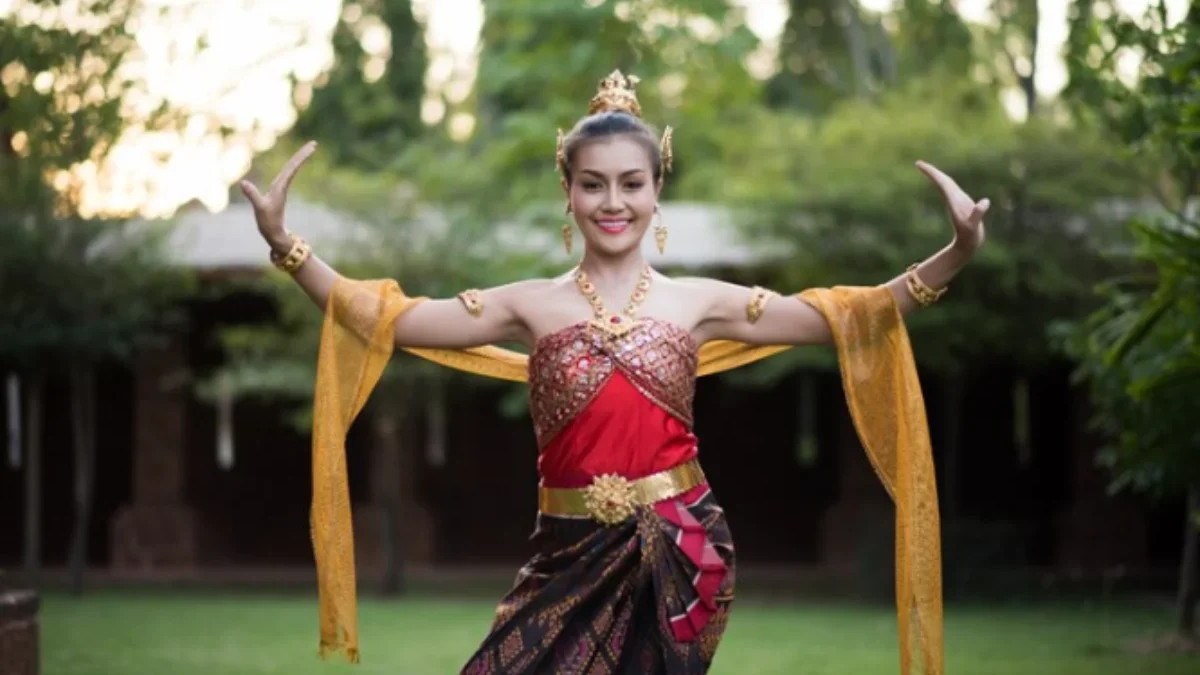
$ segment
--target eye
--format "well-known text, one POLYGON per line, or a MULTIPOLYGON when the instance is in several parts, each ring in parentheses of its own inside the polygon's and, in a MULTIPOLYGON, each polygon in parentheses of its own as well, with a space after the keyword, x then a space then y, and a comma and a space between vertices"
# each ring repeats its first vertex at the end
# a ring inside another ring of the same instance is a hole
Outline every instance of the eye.
POLYGON ((644 181, 638 180, 634 181, 629 181, 626 185, 629 190, 636 191, 641 189, 644 185, 644 181))
POLYGON ((602 185, 598 182, 592 181, 584 181, 581 185, 584 190, 591 191, 601 189, 602 185))

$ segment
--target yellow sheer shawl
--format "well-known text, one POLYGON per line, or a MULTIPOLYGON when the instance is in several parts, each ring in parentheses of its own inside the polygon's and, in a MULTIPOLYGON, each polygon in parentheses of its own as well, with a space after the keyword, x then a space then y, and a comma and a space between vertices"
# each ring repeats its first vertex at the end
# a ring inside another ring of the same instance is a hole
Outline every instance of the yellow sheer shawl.
MULTIPOLYGON (((943 675, 943 654, 940 527, 935 477, 924 404, 906 329, 892 295, 886 287, 837 287, 830 289, 811 289, 796 295, 820 311, 832 328, 844 389, 851 416, 870 461, 895 505, 896 594, 902 675, 912 673, 913 652, 919 654, 919 673, 943 675)), ((314 401, 313 450, 313 495, 310 519, 318 577, 321 655, 341 651, 354 663, 359 660, 351 507, 346 472, 345 439, 349 427, 366 402, 394 351, 393 321, 425 298, 407 298, 394 280, 359 281, 339 278, 331 291, 322 328, 314 401)), ((526 381, 526 355, 517 352, 491 346, 460 350, 405 349, 412 354, 458 370, 510 381, 526 381)), ((789 349, 781 346, 754 346, 736 342, 714 341, 701 346, 698 373, 702 376, 736 368, 789 349)))

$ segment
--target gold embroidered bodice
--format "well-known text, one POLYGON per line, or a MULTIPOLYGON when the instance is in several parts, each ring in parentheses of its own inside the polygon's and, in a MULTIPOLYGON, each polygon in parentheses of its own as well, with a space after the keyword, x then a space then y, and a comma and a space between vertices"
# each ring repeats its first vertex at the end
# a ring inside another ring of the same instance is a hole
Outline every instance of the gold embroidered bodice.
POLYGON ((669 321, 645 317, 636 320, 636 325, 622 337, 610 337, 582 322, 571 325, 542 337, 535 345, 529 361, 529 395, 531 414, 539 448, 543 447, 594 399, 614 372, 620 372, 646 397, 691 428, 698 358, 696 341, 687 330, 669 321))

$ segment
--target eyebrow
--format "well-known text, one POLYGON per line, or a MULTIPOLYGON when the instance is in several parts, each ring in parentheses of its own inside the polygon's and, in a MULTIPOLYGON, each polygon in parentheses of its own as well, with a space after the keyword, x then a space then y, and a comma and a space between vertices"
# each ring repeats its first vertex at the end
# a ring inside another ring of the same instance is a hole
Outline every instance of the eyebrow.
MULTIPOLYGON (((646 173, 646 169, 633 169, 622 172, 619 176, 623 178, 632 175, 646 173)), ((597 171, 586 169, 581 170, 581 174, 589 174, 598 178, 603 178, 607 177, 602 173, 597 171)))

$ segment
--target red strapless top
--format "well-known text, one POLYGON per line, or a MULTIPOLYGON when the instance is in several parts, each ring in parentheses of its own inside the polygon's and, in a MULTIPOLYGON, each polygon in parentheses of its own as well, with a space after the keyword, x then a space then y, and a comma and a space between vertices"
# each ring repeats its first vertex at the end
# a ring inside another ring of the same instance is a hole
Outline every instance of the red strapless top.
POLYGON ((529 392, 531 413, 539 448, 538 470, 544 486, 572 488, 587 486, 595 475, 610 473, 636 478, 668 469, 697 455, 697 443, 692 431, 692 413, 698 357, 694 338, 683 328, 663 320, 642 317, 628 334, 615 339, 581 321, 539 339, 529 360, 529 392))

